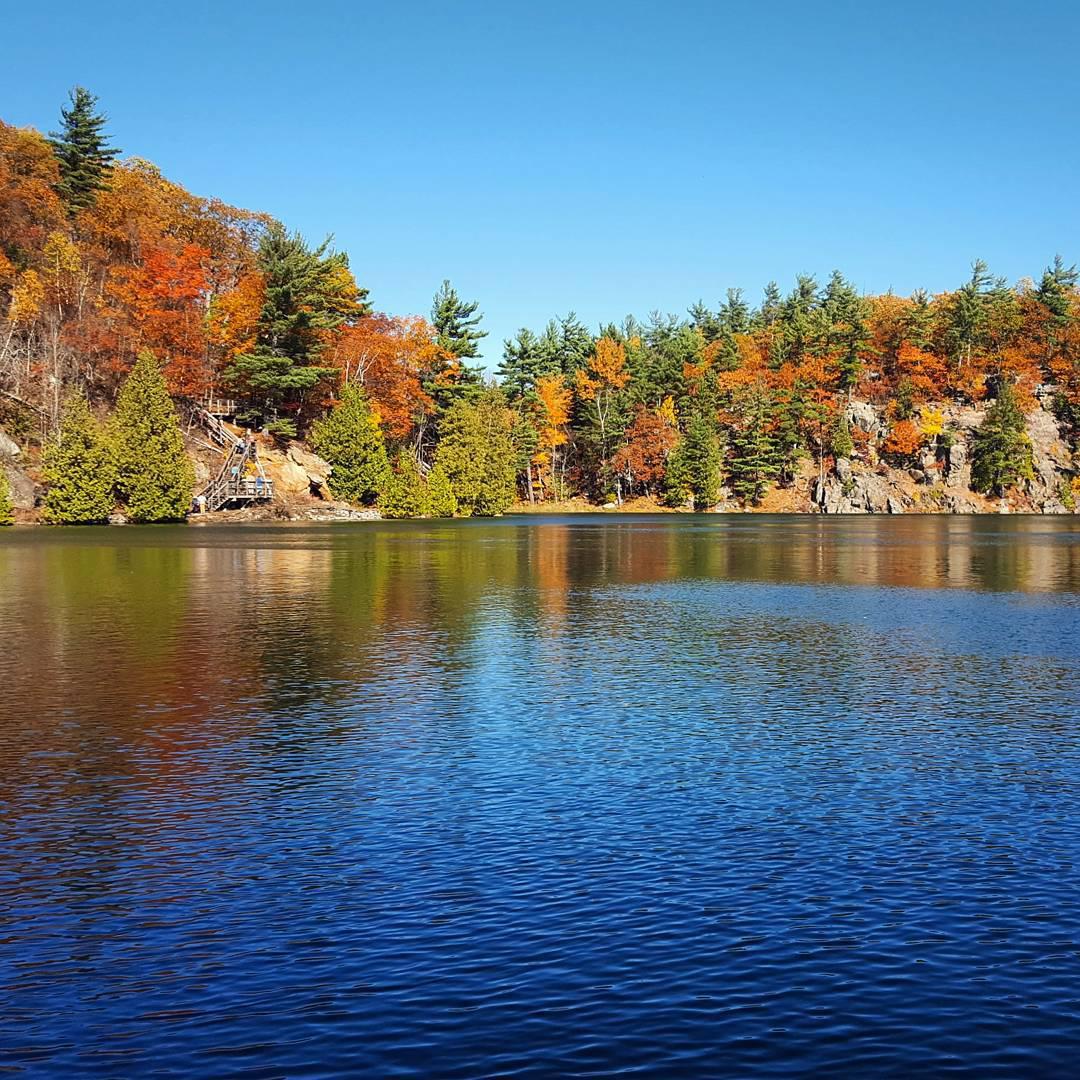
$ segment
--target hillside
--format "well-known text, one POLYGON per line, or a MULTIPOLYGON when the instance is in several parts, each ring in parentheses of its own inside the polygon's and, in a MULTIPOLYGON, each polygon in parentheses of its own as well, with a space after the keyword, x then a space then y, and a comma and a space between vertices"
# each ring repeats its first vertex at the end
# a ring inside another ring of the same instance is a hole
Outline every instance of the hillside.
POLYGON ((42 497, 39 454, 61 431, 65 404, 78 397, 105 419, 138 356, 152 356, 182 417, 203 400, 229 398, 236 430, 258 432, 265 456, 287 478, 323 422, 336 426, 323 483, 293 492, 274 513, 306 513, 305 502, 332 494, 400 516, 433 512, 426 476, 438 476, 440 513, 498 513, 512 505, 566 504, 840 512, 1073 510, 1078 492, 1076 454, 1080 429, 1080 296, 1076 269, 1057 257, 1035 278, 1008 284, 976 260, 969 277, 953 292, 866 296, 836 271, 825 284, 801 275, 787 294, 770 282, 756 306, 734 288, 717 307, 695 302, 684 316, 629 317, 590 330, 572 313, 506 341, 494 380, 479 364, 484 333, 481 308, 443 281, 427 317, 381 313, 344 252, 308 241, 268 216, 190 193, 141 158, 118 159, 93 96, 77 88, 53 137, 0 123, 0 427, 6 434, 0 449, 16 506, 25 516, 42 497))

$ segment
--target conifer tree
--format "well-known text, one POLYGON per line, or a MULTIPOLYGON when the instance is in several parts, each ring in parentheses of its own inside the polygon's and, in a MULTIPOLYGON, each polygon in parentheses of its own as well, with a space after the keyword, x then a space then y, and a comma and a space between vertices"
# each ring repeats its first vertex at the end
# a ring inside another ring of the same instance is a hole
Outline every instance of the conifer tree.
POLYGON ((336 370, 319 364, 326 346, 327 334, 348 319, 368 314, 367 292, 355 284, 345 254, 330 251, 330 238, 312 250, 299 233, 289 233, 277 222, 261 238, 256 264, 265 282, 255 347, 233 358, 225 374, 226 381, 246 397, 248 407, 243 419, 260 423, 268 420, 268 429, 279 435, 296 435, 295 420, 278 415, 286 403, 297 413, 312 388, 336 375, 336 370))
POLYGON ((89 524, 106 522, 115 507, 114 489, 116 476, 114 451, 102 427, 91 413, 86 399, 81 395, 74 395, 66 403, 57 434, 46 444, 43 456, 43 475, 47 488, 42 516, 45 521, 54 524, 89 524))
POLYGON ((434 466, 443 470, 447 476, 459 510, 464 516, 494 516, 502 513, 512 505, 516 488, 516 451, 512 434, 512 415, 500 390, 488 388, 474 402, 458 401, 451 406, 444 417, 441 437, 434 466))
POLYGON ((310 439, 314 450, 334 466, 328 484, 335 497, 357 504, 374 502, 389 479, 389 463, 379 421, 369 405, 365 391, 358 384, 350 383, 342 388, 341 399, 328 415, 313 425, 310 439))
POLYGON ((393 469, 389 474, 380 492, 378 506, 386 518, 416 518, 426 516, 430 510, 427 488, 422 478, 414 454, 402 449, 398 454, 393 469))
POLYGON ((1025 418, 1011 385, 1004 383, 994 404, 988 409, 982 425, 975 433, 972 460, 972 488, 977 491, 1003 495, 1006 488, 1033 476, 1032 443, 1026 431, 1025 418))
POLYGON ((722 454, 720 440, 715 426, 702 411, 696 409, 688 419, 686 434, 669 457, 666 480, 667 496, 672 505, 680 505, 692 498, 694 509, 703 510, 716 504, 719 497, 722 454))
POLYGON ((753 391, 740 403, 738 423, 733 426, 730 436, 730 450, 727 467, 733 491, 745 502, 757 504, 769 483, 779 472, 774 443, 768 431, 769 413, 769 399, 765 391, 753 391))
POLYGON ((444 467, 437 462, 429 473, 427 480, 427 513, 434 518, 451 518, 457 513, 457 500, 453 491, 450 479, 444 467))
POLYGON ((0 463, 0 526, 11 525, 14 521, 14 509, 11 497, 10 484, 6 472, 0 463))
POLYGON ((833 455, 837 458, 850 458, 854 452, 854 444, 846 411, 842 410, 832 437, 831 448, 833 455))
POLYGON ((193 466, 186 452, 178 418, 157 360, 151 352, 144 351, 138 357, 120 392, 111 427, 117 470, 116 480, 117 492, 131 520, 144 523, 182 520, 189 510, 195 478, 193 466))
POLYGON ((105 188, 113 160, 120 152, 117 148, 111 147, 103 130, 108 117, 94 111, 98 99, 81 86, 76 86, 70 93, 71 108, 61 108, 62 131, 50 133, 50 141, 59 163, 60 179, 57 192, 72 213, 92 206, 99 192, 105 188))
POLYGON ((464 302, 458 295, 448 280, 444 280, 440 289, 435 295, 432 308, 432 324, 435 328, 437 345, 461 360, 476 359, 479 355, 479 343, 488 333, 479 329, 483 314, 478 313, 478 301, 464 302))

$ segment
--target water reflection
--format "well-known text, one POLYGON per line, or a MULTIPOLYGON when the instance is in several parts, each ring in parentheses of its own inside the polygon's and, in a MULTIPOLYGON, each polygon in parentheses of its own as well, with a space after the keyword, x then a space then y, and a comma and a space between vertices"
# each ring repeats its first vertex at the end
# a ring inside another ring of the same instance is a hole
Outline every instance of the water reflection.
POLYGON ((0 535, 0 676, 4 769, 0 770, 0 1065, 80 1075, 148 1072, 154 1063, 179 1074, 543 1075, 631 1070, 658 1076, 791 1068, 877 1072, 1017 1070, 1061 1075, 1080 1049, 1073 989, 1080 916, 1071 870, 1080 854, 1075 686, 1080 670, 1080 537, 1072 519, 543 518, 538 520, 326 526, 8 531, 0 535), (1009 1058, 1022 1024, 1029 1059, 1009 1058))

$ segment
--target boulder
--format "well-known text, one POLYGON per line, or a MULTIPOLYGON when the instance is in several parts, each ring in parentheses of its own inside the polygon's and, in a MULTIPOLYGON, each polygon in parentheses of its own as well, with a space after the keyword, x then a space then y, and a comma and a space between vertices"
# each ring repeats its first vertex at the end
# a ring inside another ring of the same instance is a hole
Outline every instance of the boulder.
POLYGON ((0 459, 6 458, 14 460, 20 457, 21 453, 21 449, 17 443, 12 439, 2 430, 0 430, 0 459))
POLYGON ((286 458, 306 471, 311 489, 321 494, 325 497, 329 497, 327 481, 332 472, 332 465, 297 442, 292 442, 289 446, 286 458))

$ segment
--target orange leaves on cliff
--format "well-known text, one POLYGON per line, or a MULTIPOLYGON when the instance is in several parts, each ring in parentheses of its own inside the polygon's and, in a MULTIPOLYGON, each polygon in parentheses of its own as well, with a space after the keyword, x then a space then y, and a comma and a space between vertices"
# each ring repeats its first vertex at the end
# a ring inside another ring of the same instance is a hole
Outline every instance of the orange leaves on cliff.
POLYGON ((882 445, 882 452, 886 455, 904 461, 911 459, 918 451, 923 443, 923 435, 918 425, 912 421, 905 419, 896 422, 882 445))
POLYGON ((423 387, 424 381, 453 377, 447 370, 447 357, 435 342, 432 327, 421 317, 394 317, 383 314, 373 314, 341 329, 334 336, 327 356, 329 361, 341 369, 344 381, 356 381, 363 386, 388 438, 397 440, 407 438, 421 417, 433 411, 434 403, 423 387))
POLYGON ((209 377, 204 314, 208 284, 205 264, 210 252, 194 245, 187 245, 177 254, 161 249, 149 251, 140 267, 114 267, 105 287, 105 312, 115 335, 116 360, 122 367, 127 367, 140 350, 149 349, 165 361, 165 372, 171 391, 176 394, 199 395, 207 388, 209 377))
POLYGON ((905 341, 899 347, 896 354, 896 368, 897 380, 907 380, 916 399, 921 400, 941 397, 945 392, 949 379, 949 372, 944 360, 933 353, 920 349, 905 341))

